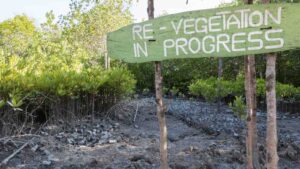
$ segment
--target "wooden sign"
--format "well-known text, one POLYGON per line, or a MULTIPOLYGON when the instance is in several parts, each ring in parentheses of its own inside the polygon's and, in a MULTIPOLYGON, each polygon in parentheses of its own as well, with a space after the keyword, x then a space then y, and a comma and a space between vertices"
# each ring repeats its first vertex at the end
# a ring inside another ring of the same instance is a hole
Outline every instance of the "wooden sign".
POLYGON ((130 25, 108 34, 107 40, 108 54, 111 58, 124 60, 126 62, 136 63, 154 61, 159 61, 178 58, 224 57, 241 56, 252 54, 268 53, 300 48, 300 4, 296 3, 292 4, 247 5, 238 7, 232 7, 188 12, 165 16, 152 20, 130 25))

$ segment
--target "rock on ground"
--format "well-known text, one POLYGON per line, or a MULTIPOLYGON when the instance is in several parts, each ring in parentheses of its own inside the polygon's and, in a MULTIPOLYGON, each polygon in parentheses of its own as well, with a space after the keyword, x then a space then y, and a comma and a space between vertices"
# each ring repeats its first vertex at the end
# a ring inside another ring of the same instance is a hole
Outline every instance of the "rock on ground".
MULTIPOLYGON (((2 168, 42 169, 103 169, 159 169, 159 126, 156 115, 156 107, 154 98, 145 98, 121 102, 113 107, 107 112, 105 117, 100 117, 93 122, 87 118, 70 125, 54 126, 49 125, 42 129, 43 134, 34 139, 33 143, 28 146, 17 155, 9 161, 8 166, 2 166, 2 168)), ((169 162, 170 168, 175 169, 241 169, 245 168, 245 135, 246 133, 245 122, 234 116, 230 109, 223 105, 219 114, 216 105, 197 101, 181 100, 170 100, 166 99, 167 111, 168 139, 169 162)), ((280 159, 279 164, 281 169, 300 169, 300 116, 285 114, 279 114, 278 120, 279 134, 279 151, 280 159)), ((7 137, 0 139, 0 159, 1 161, 32 137, 30 136, 22 136, 20 137, 12 137, 10 142, 7 137)), ((263 166, 265 149, 264 146, 265 125, 266 119, 265 113, 258 113, 259 142, 261 155, 260 160, 263 166)))

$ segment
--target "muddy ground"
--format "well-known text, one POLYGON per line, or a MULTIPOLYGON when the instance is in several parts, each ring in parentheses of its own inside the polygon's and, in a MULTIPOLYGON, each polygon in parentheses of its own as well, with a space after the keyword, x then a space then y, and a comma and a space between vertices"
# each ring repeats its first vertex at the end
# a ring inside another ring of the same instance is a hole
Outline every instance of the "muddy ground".
MULTIPOLYGON (((38 135, 25 135, 17 137, 6 137, 0 139, 0 161, 6 158, 25 143, 29 142, 27 146, 0 168, 19 169, 108 169, 159 169, 159 128, 157 120, 155 102, 154 98, 140 98, 134 100, 124 101, 116 105, 107 112, 104 116, 93 121, 87 118, 77 122, 69 123, 58 120, 58 125, 49 125, 44 127, 38 135)), ((168 141, 169 160, 170 168, 175 169, 246 169, 245 148, 245 122, 234 116, 230 109, 226 106, 222 106, 221 113, 217 113, 217 106, 199 101, 179 100, 170 100, 166 99, 167 107, 168 141)), ((284 113, 278 113, 278 121, 279 139, 278 148, 280 159, 279 164, 281 169, 300 169, 300 115, 284 113)), ((265 113, 259 112, 258 117, 260 161, 262 169, 264 168, 266 119, 265 113)))

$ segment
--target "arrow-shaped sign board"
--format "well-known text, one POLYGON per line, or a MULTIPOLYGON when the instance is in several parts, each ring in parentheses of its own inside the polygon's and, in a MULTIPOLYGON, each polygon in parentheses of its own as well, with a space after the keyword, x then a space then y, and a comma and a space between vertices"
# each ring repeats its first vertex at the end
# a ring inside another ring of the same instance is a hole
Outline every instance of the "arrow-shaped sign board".
POLYGON ((159 18, 127 26, 108 34, 107 39, 108 55, 112 58, 124 60, 126 62, 136 63, 154 61, 159 61, 178 58, 224 57, 242 56, 253 54, 269 53, 293 49, 300 48, 300 4, 296 3, 292 4, 247 5, 238 7, 233 7, 213 9, 187 12, 160 17, 159 18))

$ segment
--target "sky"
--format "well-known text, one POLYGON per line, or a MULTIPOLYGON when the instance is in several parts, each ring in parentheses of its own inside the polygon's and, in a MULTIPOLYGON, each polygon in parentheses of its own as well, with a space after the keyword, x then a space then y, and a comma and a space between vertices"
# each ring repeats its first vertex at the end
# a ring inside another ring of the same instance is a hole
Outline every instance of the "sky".
MULTIPOLYGON (((36 24, 44 23, 45 19, 45 13, 52 10, 56 16, 63 15, 67 14, 69 10, 69 4, 70 0, 0 0, 0 22, 4 20, 12 18, 16 15, 25 14, 34 20, 36 24)), ((220 3, 225 2, 230 2, 233 0, 189 0, 189 4, 186 4, 186 0, 155 0, 154 5, 155 3, 155 16, 159 16, 165 14, 170 14, 182 12, 186 11, 213 8, 217 7, 220 3)), ((147 6, 147 0, 134 0, 134 3, 131 9, 131 11, 134 17, 135 22, 139 22, 147 19, 147 14, 146 10, 147 6)))

